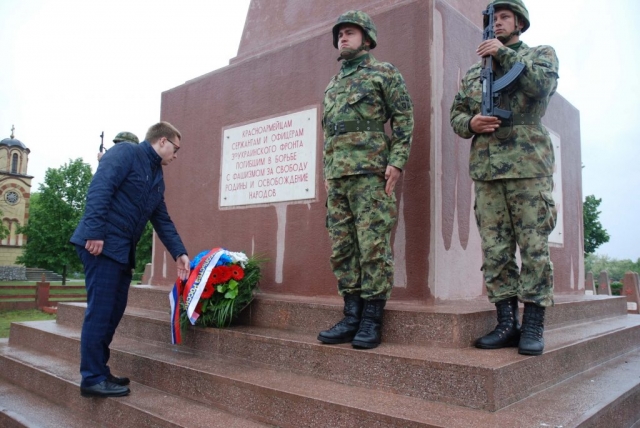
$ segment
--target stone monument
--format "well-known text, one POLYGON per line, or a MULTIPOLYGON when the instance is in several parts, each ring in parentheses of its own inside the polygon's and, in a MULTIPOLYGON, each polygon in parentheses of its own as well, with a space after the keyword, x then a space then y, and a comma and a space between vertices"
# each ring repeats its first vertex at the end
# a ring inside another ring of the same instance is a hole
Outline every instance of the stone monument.
MULTIPOLYGON (((191 256, 216 246, 267 256, 261 292, 307 297, 336 295, 336 282, 329 265, 330 244, 325 226, 325 192, 322 182, 322 150, 321 103, 326 85, 339 68, 330 30, 339 14, 357 8, 370 14, 378 27, 379 44, 372 53, 381 60, 393 63, 402 72, 414 103, 415 125, 411 156, 396 191, 400 216, 393 238, 396 275, 392 299, 427 303, 480 297, 484 294, 479 236, 473 218, 473 188, 468 173, 469 140, 458 139, 449 126, 449 109, 462 75, 478 58, 473 54, 481 38, 481 12, 486 6, 486 0, 361 0, 336 1, 252 0, 238 53, 228 66, 195 78, 162 94, 162 117, 183 131, 183 148, 176 166, 166 171, 166 201, 191 256), (187 182, 191 192, 183 191, 187 182)), ((543 122, 552 135, 556 151, 555 197, 561 213, 551 241, 556 293, 584 293, 579 112, 559 94, 555 94, 543 122)), ((150 285, 169 285, 175 280, 174 262, 156 238, 150 285)))

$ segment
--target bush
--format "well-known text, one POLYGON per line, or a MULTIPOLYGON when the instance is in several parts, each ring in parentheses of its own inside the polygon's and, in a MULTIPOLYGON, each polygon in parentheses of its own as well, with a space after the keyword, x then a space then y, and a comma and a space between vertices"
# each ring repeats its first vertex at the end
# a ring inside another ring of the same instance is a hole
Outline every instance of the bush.
POLYGON ((142 279, 143 273, 144 272, 135 272, 132 276, 132 281, 140 281, 142 279))
POLYGON ((623 285, 622 283, 618 281, 615 281, 611 283, 611 287, 612 295, 620 296, 621 294, 622 289, 623 285))

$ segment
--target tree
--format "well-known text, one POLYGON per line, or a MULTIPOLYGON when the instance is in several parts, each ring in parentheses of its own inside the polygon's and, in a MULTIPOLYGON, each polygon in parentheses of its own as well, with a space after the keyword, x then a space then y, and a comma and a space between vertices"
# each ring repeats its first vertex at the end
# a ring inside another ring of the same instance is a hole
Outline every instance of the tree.
MULTIPOLYGON (((10 235, 10 231, 2 221, 0 221, 0 240, 4 239, 10 235)), ((1 209, 0 212, 0 220, 3 216, 4 214, 1 209)))
POLYGON ((150 263, 152 254, 153 230, 152 224, 148 221, 145 228, 136 248, 136 264, 135 269, 136 273, 143 273, 147 263, 150 263))
POLYGON ((603 227, 599 220, 599 216, 601 212, 597 210, 603 199, 597 199, 594 195, 590 195, 585 198, 583 205, 584 242, 584 250, 585 254, 592 254, 601 245, 609 241, 610 237, 606 230, 603 227))
POLYGON ((91 167, 78 158, 57 169, 50 168, 46 170, 44 183, 40 184, 37 196, 31 199, 31 203, 28 224, 20 229, 20 233, 27 235, 27 242, 22 255, 18 258, 17 262, 28 267, 38 267, 62 273, 64 285, 68 270, 77 271, 82 270, 82 265, 73 245, 69 244, 69 240, 79 221, 84 211, 88 188, 92 178, 91 167))
POLYGON ((598 276, 601 271, 607 271, 611 281, 622 281, 626 272, 631 271, 638 272, 638 264, 628 259, 619 260, 611 258, 607 255, 587 254, 585 258, 585 272, 592 272, 597 280, 598 276))

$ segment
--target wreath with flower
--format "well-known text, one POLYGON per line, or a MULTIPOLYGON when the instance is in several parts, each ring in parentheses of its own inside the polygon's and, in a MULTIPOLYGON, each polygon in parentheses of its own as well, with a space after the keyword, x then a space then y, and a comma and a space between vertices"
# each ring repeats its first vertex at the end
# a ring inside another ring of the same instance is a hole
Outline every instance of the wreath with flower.
POLYGON ((181 343, 181 333, 189 324, 205 327, 216 327, 220 328, 229 326, 242 310, 250 304, 261 277, 260 267, 264 260, 257 256, 247 257, 245 253, 239 252, 231 252, 221 248, 216 248, 199 253, 191 262, 190 267, 191 271, 187 280, 177 279, 170 296, 172 319, 172 343, 181 343))

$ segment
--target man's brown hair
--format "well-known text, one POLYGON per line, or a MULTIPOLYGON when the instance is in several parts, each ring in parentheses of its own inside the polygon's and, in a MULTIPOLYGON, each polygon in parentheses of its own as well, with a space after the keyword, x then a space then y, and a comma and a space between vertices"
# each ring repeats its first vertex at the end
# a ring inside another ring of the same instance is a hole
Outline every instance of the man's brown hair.
POLYGON ((170 140, 176 137, 181 140, 181 134, 174 126, 167 122, 162 121, 150 127, 146 134, 145 138, 148 142, 152 143, 164 137, 170 140))

